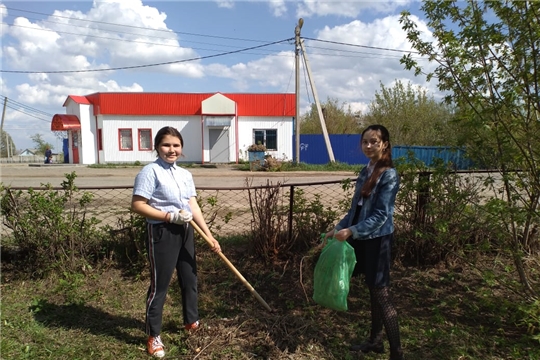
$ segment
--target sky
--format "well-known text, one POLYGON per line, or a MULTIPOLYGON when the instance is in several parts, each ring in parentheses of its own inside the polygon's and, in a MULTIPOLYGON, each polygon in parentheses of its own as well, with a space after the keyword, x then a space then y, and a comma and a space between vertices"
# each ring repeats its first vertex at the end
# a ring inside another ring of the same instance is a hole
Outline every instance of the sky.
POLYGON ((307 61, 319 101, 323 103, 330 99, 336 99, 353 110, 366 113, 380 86, 391 87, 397 81, 425 88, 432 95, 437 96, 435 84, 426 82, 425 78, 405 69, 399 60, 402 56, 412 51, 399 22, 401 10, 410 10, 426 39, 431 37, 417 1, 303 0, 296 1, 276 0, 230 0, 164 1, 130 0, 80 1, 16 1, 0 1, 1 31, 1 83, 0 102, 7 98, 3 129, 10 134, 18 150, 36 147, 30 136, 37 134, 52 145, 54 151, 61 152, 62 144, 58 135, 49 130, 53 114, 65 114, 64 102, 69 95, 87 95, 98 92, 275 93, 294 93, 296 88, 294 35, 299 19, 304 19, 300 35, 304 43, 306 53, 301 53, 299 91, 301 113, 305 113, 315 100, 306 66, 307 61))

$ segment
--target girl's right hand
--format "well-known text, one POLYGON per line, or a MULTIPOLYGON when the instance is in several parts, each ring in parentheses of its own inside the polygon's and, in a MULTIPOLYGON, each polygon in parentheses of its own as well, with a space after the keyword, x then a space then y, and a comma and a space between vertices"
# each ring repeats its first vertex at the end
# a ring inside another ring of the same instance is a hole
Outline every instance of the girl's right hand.
POLYGON ((326 233, 324 239, 326 243, 326 241, 327 239, 333 237, 334 237, 334 236, 336 232, 335 230, 332 230, 326 233))
POLYGON ((326 245, 328 237, 329 238, 333 237, 335 232, 335 230, 328 231, 330 232, 325 233, 324 237, 320 236, 322 237, 322 241, 321 244, 318 245, 317 248, 324 248, 326 245))

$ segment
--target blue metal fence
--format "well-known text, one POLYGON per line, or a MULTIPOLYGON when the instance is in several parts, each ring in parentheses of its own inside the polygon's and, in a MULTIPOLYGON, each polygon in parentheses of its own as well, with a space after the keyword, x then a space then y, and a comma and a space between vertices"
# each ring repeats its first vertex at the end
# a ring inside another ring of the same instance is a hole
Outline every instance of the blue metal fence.
POLYGON ((406 159, 409 157, 409 153, 412 153, 415 158, 423 162, 427 166, 432 166, 436 159, 440 159, 446 164, 457 170, 466 170, 473 167, 472 161, 466 157, 465 151, 462 149, 451 147, 440 147, 418 146, 395 146, 392 150, 392 155, 393 159, 403 158, 406 159))
MULTIPOLYGON (((451 147, 408 146, 394 146, 392 149, 392 155, 393 159, 403 158, 407 159, 410 153, 418 160, 422 161, 427 166, 433 165, 436 158, 440 159, 445 163, 450 165, 457 170, 462 170, 469 169, 474 166, 471 161, 467 159, 464 150, 451 147)), ((361 134, 334 134, 329 136, 330 141, 334 155, 336 161, 353 165, 356 164, 367 164, 370 160, 361 152, 360 143, 361 134)), ((300 162, 310 164, 327 164, 330 160, 324 139, 322 134, 308 134, 304 135, 300 135, 300 162)), ((293 155, 296 159, 296 146, 293 146, 293 155)), ((295 137, 293 137, 293 145, 295 141, 295 137)))
MULTIPOLYGON (((339 162, 351 164, 367 164, 370 160, 361 152, 360 143, 360 134, 345 134, 343 135, 329 135, 330 142, 333 150, 335 160, 339 162)), ((330 161, 323 135, 319 134, 313 135, 300 135, 300 162, 310 164, 326 164, 330 161)), ((296 158, 296 146, 293 147, 294 158, 296 158)), ((293 145, 295 140, 293 139, 293 145)))

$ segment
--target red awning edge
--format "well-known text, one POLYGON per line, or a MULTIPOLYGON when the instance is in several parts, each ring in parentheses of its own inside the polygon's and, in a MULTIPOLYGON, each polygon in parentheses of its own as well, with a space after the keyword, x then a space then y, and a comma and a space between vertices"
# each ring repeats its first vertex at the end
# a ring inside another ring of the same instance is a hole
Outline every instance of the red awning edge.
POLYGON ((51 131, 60 131, 77 130, 81 128, 80 121, 76 115, 60 114, 54 114, 51 124, 51 131))

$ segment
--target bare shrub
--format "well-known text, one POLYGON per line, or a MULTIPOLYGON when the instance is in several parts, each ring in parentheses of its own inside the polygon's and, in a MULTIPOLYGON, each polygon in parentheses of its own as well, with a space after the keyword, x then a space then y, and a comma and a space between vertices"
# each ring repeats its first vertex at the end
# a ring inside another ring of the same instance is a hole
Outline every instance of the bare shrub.
POLYGON ((275 259, 292 247, 292 241, 287 237, 286 218, 286 213, 281 194, 281 185, 278 181, 277 185, 272 185, 268 180, 266 186, 256 187, 251 187, 251 180, 246 180, 248 191, 250 209, 253 217, 251 224, 251 231, 253 250, 255 254, 267 259, 275 259))

